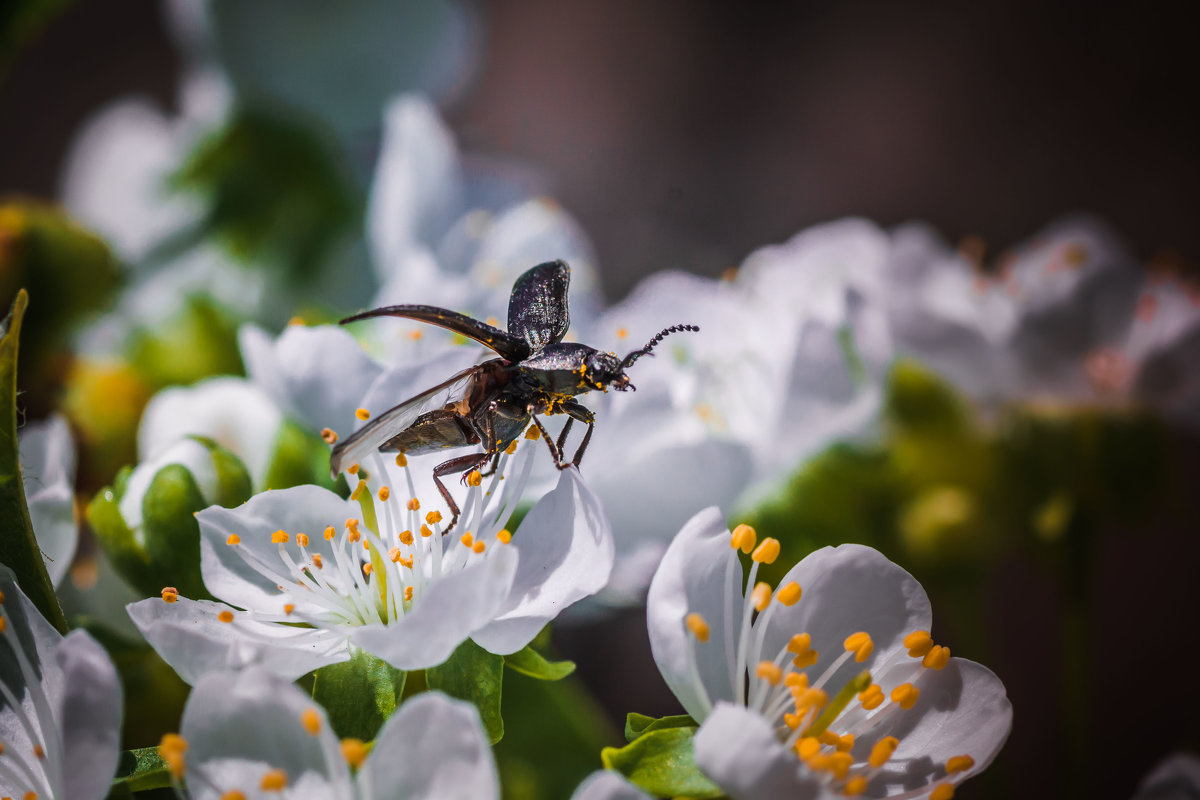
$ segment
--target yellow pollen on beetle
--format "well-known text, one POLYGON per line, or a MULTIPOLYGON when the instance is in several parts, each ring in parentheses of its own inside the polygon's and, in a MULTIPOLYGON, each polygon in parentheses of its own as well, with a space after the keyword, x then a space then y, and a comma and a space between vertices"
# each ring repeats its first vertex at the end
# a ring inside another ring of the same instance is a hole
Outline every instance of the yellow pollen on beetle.
POLYGON ((404 600, 407 602, 411 602, 413 595, 413 586, 409 586, 405 588, 404 595, 404 600))
POLYGON ((877 684, 872 684, 866 689, 858 694, 858 698, 864 709, 869 711, 875 709, 884 702, 885 696, 881 687, 877 684))
POLYGON ((365 421, 369 419, 370 413, 367 409, 363 408, 358 408, 355 412, 355 416, 360 420, 365 421))
POLYGON ((771 564, 778 558, 781 548, 779 541, 773 538, 769 537, 762 540, 754 550, 751 555, 752 560, 759 563, 771 564))
POLYGON ((929 796, 929 800, 951 800, 955 792, 955 788, 953 784, 941 784, 933 789, 929 796))
POLYGON ((426 538, 430 537, 432 534, 432 530, 428 526, 423 524, 420 529, 421 535, 426 538))
POLYGON ((875 744, 872 749, 868 759, 868 764, 874 769, 878 769, 885 765, 892 756, 899 744, 899 740, 893 736, 886 736, 875 744))
POLYGON ((481 540, 477 540, 474 544, 472 548, 472 553, 479 554, 484 552, 486 548, 485 542, 481 540))
POLYGON ((731 534, 731 547, 748 554, 753 550, 757 540, 755 529, 747 524, 740 524, 734 528, 731 534))
POLYGON ((951 652, 949 648, 944 646, 936 645, 923 657, 922 663, 924 667, 935 670, 942 670, 948 663, 951 656, 951 652))
POLYGON ((163 601, 169 604, 177 602, 179 596, 176 588, 168 586, 163 588, 161 591, 161 596, 163 601))
POLYGON ((325 442, 332 445, 338 441, 338 433, 327 427, 322 429, 320 435, 325 442))
POLYGON ((842 788, 842 794, 849 796, 857 796, 863 794, 866 790, 868 786, 868 779, 863 775, 856 775, 848 780, 842 788))
POLYGON ((425 521, 431 525, 435 525, 442 521, 442 513, 436 509, 425 515, 425 521))
POLYGON ((366 759, 368 753, 368 749, 366 745, 362 740, 354 738, 346 738, 341 741, 341 750, 343 757, 347 763, 356 769, 361 766, 366 759))
POLYGON ((861 663, 867 659, 871 654, 873 650, 873 641, 868 633, 860 631, 851 635, 844 640, 844 647, 846 651, 851 651, 855 653, 855 662, 861 663))
POLYGON ((290 537, 286 531, 280 529, 273 533, 271 537, 272 544, 284 544, 288 542, 290 537))
POLYGON ((467 480, 468 485, 472 487, 477 487, 481 485, 482 481, 482 476, 479 470, 472 470, 469 474, 467 480))
POLYGON ((390 491, 389 487, 385 486, 381 486, 378 492, 378 497, 380 501, 386 502, 390 495, 390 491))
POLYGON ((334 538, 336 534, 333 526, 327 526, 323 532, 323 536, 325 540, 330 541, 334 538))
POLYGON ((321 720, 319 712, 314 708, 308 708, 301 713, 301 723, 305 730, 310 736, 314 736, 318 735, 321 729, 321 720))
POLYGON ((490 316, 484 321, 489 325, 496 328, 499 324, 499 319, 493 316, 490 316))
POLYGON ((414 540, 413 533, 409 530, 403 530, 397 537, 401 543, 407 546, 411 546, 414 540))
POLYGON ((294 604, 289 603, 284 605, 284 609, 285 615, 290 616, 294 612, 295 608, 294 604))
POLYGON ((312 562, 314 566, 318 569, 323 569, 323 557, 319 554, 312 554, 312 562))
POLYGON ((758 582, 754 588, 752 594, 752 603, 756 611, 763 612, 770 603, 772 592, 770 585, 765 582, 758 582))
POLYGON ((218 621, 225 623, 230 623, 234 620, 234 615, 232 611, 226 610, 222 610, 218 615, 218 621))
POLYGON ((779 589, 776 594, 776 599, 783 605, 789 607, 795 604, 802 597, 802 590, 799 584, 793 581, 788 583, 779 589))
POLYGON ((506 544, 511 542, 512 534, 508 529, 501 529, 496 535, 497 541, 506 544))
POLYGON ((933 641, 928 631, 918 630, 906 635, 903 641, 904 646, 908 649, 908 654, 910 657, 917 658, 925 656, 934 646, 933 641))
POLYGON ((892 701, 900 705, 902 709, 907 710, 911 709, 915 704, 919 697, 919 691, 912 683, 906 683, 898 686, 892 691, 891 696, 892 701))
POLYGON ((419 499, 414 497, 409 500, 406 505, 407 510, 412 511, 416 511, 420 509, 420 503, 419 499))
POLYGON ((762 661, 757 665, 756 672, 757 677, 773 686, 778 685, 782 679, 782 669, 772 661, 762 661))
POLYGON ((278 792, 284 790, 288 785, 287 773, 280 769, 273 769, 265 773, 260 782, 260 787, 262 791, 273 792, 278 792))
POLYGON ((240 537, 236 534, 231 534, 227 537, 226 544, 229 546, 234 546, 239 545, 241 541, 240 537))
POLYGON ((710 636, 710 630, 709 626, 704 618, 701 614, 693 612, 688 614, 685 619, 685 624, 688 629, 697 640, 703 643, 708 641, 710 636))
POLYGON ((539 439, 541 435, 539 430, 536 426, 532 426, 525 432, 525 438, 530 440, 534 440, 539 439))
POLYGON ((952 757, 946 761, 945 767, 947 774, 952 774, 970 769, 975 763, 974 759, 969 755, 960 755, 952 757))
POLYGON ((309 543, 309 538, 307 534, 302 533, 298 533, 296 538, 297 540, 297 544, 302 547, 308 547, 309 543))
POLYGON ((799 757, 804 761, 808 761, 818 754, 819 754, 821 746, 820 741, 814 737, 801 737, 796 744, 796 750, 799 757))
POLYGON ((403 468, 407 466, 407 461, 406 457, 404 453, 398 453, 395 459, 396 466, 403 468))
POLYGON ((470 548, 472 545, 474 540, 471 532, 465 532, 460 539, 461 542, 465 547, 470 548))

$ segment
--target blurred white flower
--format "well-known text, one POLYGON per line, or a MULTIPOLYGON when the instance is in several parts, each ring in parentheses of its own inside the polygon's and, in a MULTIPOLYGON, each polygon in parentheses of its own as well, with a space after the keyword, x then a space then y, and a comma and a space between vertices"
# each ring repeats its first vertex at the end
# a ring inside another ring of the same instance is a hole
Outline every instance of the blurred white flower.
POLYGON ((384 723, 371 747, 356 739, 337 740, 324 710, 294 685, 265 670, 253 668, 240 673, 209 673, 196 684, 185 707, 179 735, 165 736, 159 750, 176 780, 186 778, 189 800, 215 800, 233 797, 321 798, 329 800, 439 800, 499 798, 499 785, 494 760, 477 711, 471 704, 431 691, 410 698, 384 723))
POLYGON ((70 567, 78 541, 78 528, 74 511, 74 485, 76 462, 74 444, 65 418, 56 414, 42 422, 28 424, 19 431, 19 446, 23 486, 31 522, 44 563, 53 585, 58 586, 70 567))
POLYGON ((1132 800, 1190 800, 1200 795, 1200 758, 1193 753, 1179 752, 1170 755, 1158 763, 1140 782, 1132 800))
POLYGON ((954 657, 930 638, 931 612, 927 596, 914 578, 871 548, 853 544, 817 550, 793 567, 775 588, 757 580, 759 565, 772 563, 780 552, 777 540, 758 541, 748 525, 729 531, 715 507, 697 514, 674 539, 651 584, 646 608, 652 651, 663 677, 687 712, 701 725, 694 739, 695 763, 733 798, 860 795, 948 800, 957 784, 986 767, 1004 742, 1011 726, 1011 707, 1001 682, 984 666, 954 657), (751 556, 751 567, 744 584, 738 550, 751 556))
POLYGON ((33 603, 20 591, 12 571, 0 564, 0 795, 7 797, 35 797, 50 800, 101 800, 106 797, 119 759, 123 693, 114 667, 103 649, 84 631, 74 631, 64 637, 43 619, 33 603))
POLYGON ((642 791, 627 781, 619 773, 607 770, 598 770, 590 775, 583 781, 572 795, 571 800, 651 800, 651 796, 642 791))

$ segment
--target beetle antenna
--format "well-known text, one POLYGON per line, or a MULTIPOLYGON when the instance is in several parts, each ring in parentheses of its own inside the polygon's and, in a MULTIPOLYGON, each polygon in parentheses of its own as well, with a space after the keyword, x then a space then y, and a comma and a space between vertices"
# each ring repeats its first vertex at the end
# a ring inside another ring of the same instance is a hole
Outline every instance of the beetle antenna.
POLYGON ((701 329, 694 325, 683 324, 681 325, 674 325, 663 330, 651 339, 645 347, 630 353, 624 358, 621 364, 622 370, 626 369, 631 366, 641 357, 647 355, 653 355, 651 352, 659 343, 669 335, 673 333, 686 331, 697 332, 701 329))

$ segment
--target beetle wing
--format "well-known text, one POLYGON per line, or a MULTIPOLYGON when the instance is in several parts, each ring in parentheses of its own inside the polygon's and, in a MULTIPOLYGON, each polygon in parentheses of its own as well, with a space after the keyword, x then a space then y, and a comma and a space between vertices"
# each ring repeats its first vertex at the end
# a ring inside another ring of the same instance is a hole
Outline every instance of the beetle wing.
POLYGON ((395 305, 362 312, 342 319, 338 324, 344 324, 368 318, 391 316, 412 319, 424 322, 453 331, 482 344, 506 359, 516 362, 529 353, 529 347, 525 340, 463 314, 438 307, 421 305, 395 305))
POLYGON ((558 260, 537 265, 523 273, 514 284, 510 297, 508 317, 508 327, 510 335, 522 339, 532 353, 547 345, 560 342, 565 335, 569 326, 568 293, 570 277, 570 267, 563 261, 558 260))
POLYGON ((458 401, 463 397, 482 365, 475 365, 460 372, 443 382, 399 404, 375 418, 334 447, 330 459, 331 471, 335 476, 347 466, 360 462, 366 457, 410 427, 423 413, 458 401))

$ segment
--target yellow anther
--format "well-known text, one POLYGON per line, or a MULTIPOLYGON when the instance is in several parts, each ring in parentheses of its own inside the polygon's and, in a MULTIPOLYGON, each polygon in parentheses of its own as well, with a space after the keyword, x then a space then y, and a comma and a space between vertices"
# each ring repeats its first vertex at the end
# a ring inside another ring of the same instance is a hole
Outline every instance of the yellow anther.
POLYGON ((942 670, 948 663, 951 656, 951 652, 949 648, 944 646, 935 645, 923 658, 922 663, 924 667, 935 670, 942 670))
POLYGON ((781 682, 783 674, 781 667, 770 661, 762 661, 757 665, 756 672, 757 677, 773 686, 777 685, 781 682))
POLYGON ((507 544, 511 541, 512 535, 511 531, 506 529, 502 529, 497 533, 496 537, 499 542, 507 544))
POLYGON ((405 588, 404 595, 404 600, 407 602, 411 602, 413 595, 413 586, 409 586, 405 588))
POLYGON ((541 437, 540 431, 536 425, 530 427, 525 434, 525 438, 529 440, 535 440, 541 437))
POLYGON ((289 603, 285 604, 283 608, 286 615, 290 616, 294 612, 295 608, 294 604, 289 603))
POLYGON ((834 776, 836 780, 845 780, 853 763, 853 757, 847 752, 838 751, 826 757, 827 761, 827 767, 834 776))
POLYGON ((710 636, 710 627, 702 615, 694 612, 688 614, 685 619, 685 624, 687 628, 697 640, 703 643, 708 641, 710 636))
POLYGON ((891 696, 892 701, 900 705, 902 709, 907 710, 913 708, 919 697, 919 691, 912 683, 906 683, 898 686, 892 691, 891 696))
POLYGON ((483 553, 486 548, 485 542, 481 540, 477 540, 473 546, 472 551, 476 554, 483 553))
POLYGON ((402 555, 402 552, 399 547, 394 547, 389 550, 389 559, 393 562, 398 562, 402 555))
POLYGON ((312 554, 312 562, 314 566, 318 569, 323 569, 323 557, 319 554, 312 554))
POLYGON ((919 630, 911 633, 906 636, 903 641, 904 646, 908 649, 909 656, 916 658, 925 656, 934 646, 933 641, 928 631, 919 630))
POLYGON ((397 537, 401 543, 407 546, 411 546, 414 540, 413 533, 409 530, 404 530, 399 533, 397 537))
POLYGON ((477 487, 481 485, 482 481, 482 474, 477 470, 472 470, 469 474, 467 480, 468 485, 472 487, 477 487))
POLYGON ((839 735, 827 729, 820 733, 817 737, 821 743, 821 744, 835 747, 839 744, 841 740, 839 735))
POLYGON ((359 520, 355 518, 346 518, 344 526, 348 532, 348 537, 351 542, 357 542, 361 538, 361 534, 358 529, 359 524, 359 520))
POLYGON ((296 539, 297 537, 297 544, 301 547, 308 547, 309 543, 309 538, 307 534, 302 533, 298 533, 296 539))
POLYGON ((236 790, 231 790, 221 795, 220 800, 247 800, 246 796, 243 792, 236 790))
POLYGON ((799 670, 803 670, 815 664, 819 659, 819 653, 815 650, 809 650, 799 654, 793 659, 792 663, 795 669, 799 670))
POLYGON ((505 451, 507 455, 511 455, 515 453, 517 449, 517 441, 514 441, 509 444, 505 451))
POLYGON ((794 654, 798 654, 803 653, 809 650, 811 646, 811 635, 807 633, 801 633, 793 636, 790 640, 787 646, 787 650, 794 654))
POLYGON ((396 466, 403 468, 407 466, 407 459, 405 453, 398 453, 395 459, 396 466))
POLYGON ((368 562, 362 564, 362 571, 365 576, 369 576, 372 571, 372 564, 368 562))
POLYGON ((385 502, 387 501, 390 495, 390 491, 389 487, 385 486, 381 486, 378 492, 378 497, 380 501, 385 502))
POLYGON ((855 652, 855 662, 860 663, 866 660, 871 654, 873 650, 873 641, 868 633, 860 631, 851 635, 844 640, 844 646, 845 650, 855 652))
POLYGON ((367 409, 363 408, 358 408, 355 413, 355 416, 360 420, 364 421, 370 418, 370 413, 367 409))
POLYGON ((866 776, 862 775, 856 775, 848 780, 842 788, 842 794, 849 796, 857 796, 863 794, 866 790, 868 786, 868 780, 866 776))
POLYGON ((472 535, 470 532, 466 532, 460 537, 460 541, 465 547, 470 548, 472 545, 474 540, 472 535))
POLYGON ((776 594, 776 599, 783 605, 789 607, 795 604, 801 598, 802 590, 799 584, 793 581, 788 583, 779 589, 776 594))
POLYGON ((335 530, 333 526, 328 526, 324 529, 323 536, 325 540, 330 541, 334 538, 336 534, 335 530))
POLYGON ((312 736, 318 735, 321 729, 321 720, 320 713, 314 708, 308 708, 302 712, 301 717, 302 725, 307 733, 312 736))
POLYGON ((419 529, 422 536, 426 538, 430 537, 432 534, 432 530, 428 526, 423 524, 419 529))
POLYGON ((789 672, 783 681, 786 687, 804 689, 808 687, 808 677, 806 673, 789 672))
POLYGON ((226 544, 230 546, 234 546, 240 544, 241 540, 237 534, 231 534, 227 537, 226 544))
POLYGON ((420 503, 419 499, 414 497, 409 500, 406 505, 407 510, 412 511, 416 511, 420 509, 420 503))
POLYGON ((218 621, 225 623, 230 623, 234 620, 234 615, 232 611, 228 610, 222 610, 218 615, 218 621))
POLYGON ((402 566, 411 570, 413 566, 413 559, 410 555, 410 557, 401 557, 395 560, 402 566))
POLYGON ((161 596, 163 601, 169 604, 176 603, 179 597, 176 587, 163 587, 161 591, 161 596))
POLYGON ((785 712, 783 718, 786 725, 792 730, 797 729, 802 722, 802 718, 789 712, 785 712))
POLYGON ((945 767, 947 774, 952 774, 970 769, 974 766, 975 762, 973 758, 969 755, 961 755, 952 757, 946 761, 945 767))
POLYGON ((431 525, 439 523, 443 519, 441 512, 437 510, 434 510, 427 513, 426 518, 426 522, 431 525))
POLYGON ((877 684, 873 684, 865 690, 859 693, 858 698, 860 702, 865 710, 873 710, 883 703, 885 696, 881 687, 877 684))
POLYGON ((826 692, 820 689, 810 688, 802 691, 796 699, 795 703, 797 710, 806 709, 819 709, 824 707, 828 701, 828 696, 826 692))
POLYGON ((808 761, 820 752, 821 745, 818 739, 814 737, 802 737, 796 744, 797 753, 802 760, 808 761))
POLYGON ((184 738, 175 733, 168 733, 163 735, 158 748, 158 753, 166 764, 170 773, 177 779, 181 779, 186 771, 186 761, 184 755, 188 748, 188 744, 184 738))
POLYGON ((848 733, 841 736, 838 742, 835 746, 840 752, 852 752, 856 739, 855 734, 848 733))
POLYGON ((744 524, 738 524, 731 533, 731 548, 740 550, 744 553, 748 554, 753 550, 757 540, 757 536, 755 530, 751 526, 744 524))
POLYGON ((321 434, 322 439, 327 443, 331 445, 338 441, 338 433, 327 427, 322 429, 321 434))
POLYGON ((929 800, 951 800, 955 792, 955 788, 953 784, 941 784, 933 789, 929 796, 929 800))
POLYGON ((872 749, 868 761, 869 765, 875 769, 881 768, 892 756, 898 746, 899 742, 897 738, 892 736, 887 736, 875 743, 872 749))
POLYGON ((779 541, 771 537, 767 537, 754 549, 751 555, 752 560, 759 563, 772 564, 779 556, 781 547, 779 541))
POLYGON ((280 769, 273 769, 265 773, 262 778, 260 784, 261 791, 272 792, 280 792, 288 786, 288 780, 286 772, 280 769))
POLYGON ((289 542, 289 534, 281 529, 273 533, 271 537, 272 544, 283 544, 289 542))
POLYGON ((355 768, 360 767, 367 757, 368 751, 366 744, 361 739, 349 738, 341 740, 341 749, 343 757, 349 765, 355 768))
POLYGON ((772 592, 770 585, 764 582, 758 582, 754 588, 752 594, 752 603, 756 611, 761 612, 765 610, 770 603, 772 592))
POLYGON ((33 748, 33 755, 40 760, 44 760, 46 756, 44 748, 39 744, 35 744, 33 748))
POLYGON ((0 618, 0 633, 2 633, 6 630, 7 626, 7 622, 4 618, 0 618))
POLYGON ((350 475, 355 475, 359 472, 360 466, 357 462, 348 466, 346 470, 350 475))

